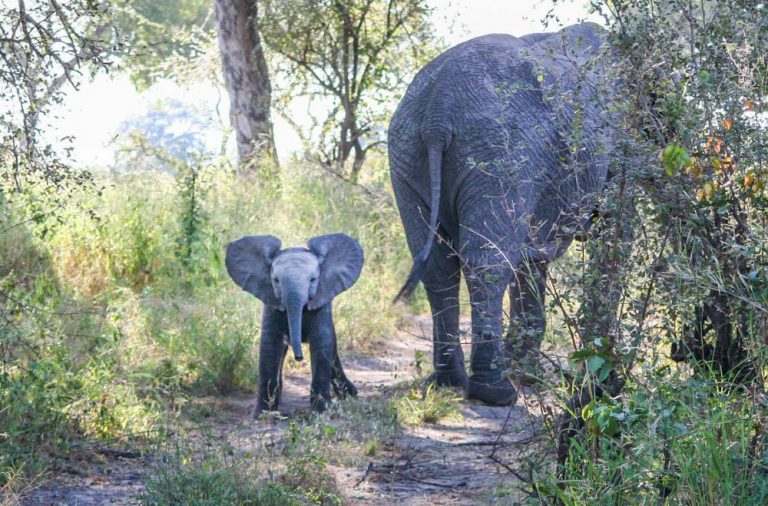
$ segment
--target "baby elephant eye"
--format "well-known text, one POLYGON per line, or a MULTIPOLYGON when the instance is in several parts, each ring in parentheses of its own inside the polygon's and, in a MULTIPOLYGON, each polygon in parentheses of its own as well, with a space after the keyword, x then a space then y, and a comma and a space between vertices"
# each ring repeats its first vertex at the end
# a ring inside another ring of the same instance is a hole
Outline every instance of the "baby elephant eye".
POLYGON ((316 277, 312 277, 310 280, 310 282, 314 283, 315 281, 316 283, 317 279, 316 277))
POLYGON ((277 278, 273 278, 273 282, 276 284, 279 284, 279 279, 277 278))

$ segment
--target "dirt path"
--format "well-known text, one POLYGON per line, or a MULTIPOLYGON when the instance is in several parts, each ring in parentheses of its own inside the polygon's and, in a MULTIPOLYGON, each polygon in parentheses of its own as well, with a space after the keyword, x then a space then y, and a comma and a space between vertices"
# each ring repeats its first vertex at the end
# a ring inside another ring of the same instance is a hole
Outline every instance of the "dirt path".
MULTIPOLYGON (((516 503, 514 491, 515 478, 501 463, 515 461, 514 442, 527 440, 541 423, 525 394, 514 408, 496 408, 463 401, 461 420, 405 428, 391 444, 362 465, 353 467, 336 466, 331 468, 343 497, 351 504, 398 504, 405 505, 488 504, 492 496, 498 505, 516 503), (494 447, 499 447, 494 459, 490 458, 494 447), (511 495, 505 500, 502 493, 505 489, 511 495)), ((22 500, 23 505, 70 505, 135 504, 142 489, 143 476, 151 464, 151 457, 128 458, 112 456, 83 468, 87 476, 70 475, 58 477, 22 500)), ((282 439, 293 415, 307 415, 309 404, 309 375, 304 371, 286 373, 284 390, 280 408, 284 418, 267 421, 251 422, 249 414, 253 398, 229 396, 218 403, 221 408, 213 414, 212 426, 221 441, 242 452, 263 448, 264 442, 282 439)), ((366 356, 343 360, 348 375, 358 388, 360 397, 379 396, 382 389, 413 378, 415 374, 415 350, 423 351, 428 360, 431 355, 431 343, 423 336, 430 335, 429 318, 417 318, 410 330, 402 332, 378 356, 366 356)))

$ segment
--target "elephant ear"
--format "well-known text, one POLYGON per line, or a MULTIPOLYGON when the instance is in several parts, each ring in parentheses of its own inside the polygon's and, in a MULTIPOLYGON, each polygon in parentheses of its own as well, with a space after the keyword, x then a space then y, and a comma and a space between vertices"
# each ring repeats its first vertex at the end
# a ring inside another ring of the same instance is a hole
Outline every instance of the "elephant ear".
POLYGON ((237 285, 258 298, 266 305, 279 307, 281 303, 275 295, 271 280, 271 267, 272 261, 281 248, 281 241, 275 237, 270 235, 250 236, 243 237, 229 244, 227 248, 225 263, 229 274, 237 285))
POLYGON ((316 237, 309 240, 308 244, 309 248, 320 260, 320 275, 316 295, 308 303, 307 307, 311 310, 317 309, 332 301, 334 297, 354 284, 360 275, 364 260, 364 254, 362 248, 356 240, 344 234, 338 233, 316 237))

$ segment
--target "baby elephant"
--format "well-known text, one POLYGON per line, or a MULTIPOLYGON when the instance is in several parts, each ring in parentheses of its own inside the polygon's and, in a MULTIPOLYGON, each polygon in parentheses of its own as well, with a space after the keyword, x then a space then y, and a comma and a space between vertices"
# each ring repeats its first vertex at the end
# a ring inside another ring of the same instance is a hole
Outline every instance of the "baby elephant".
POLYGON ((356 396, 357 390, 345 375, 337 351, 337 341, 332 314, 332 301, 335 296, 352 286, 359 277, 364 260, 363 250, 356 240, 344 234, 339 233, 310 238, 307 248, 289 248, 281 250, 281 241, 274 236, 246 236, 231 243, 227 248, 226 263, 228 272, 237 285, 261 300, 264 304, 259 362, 259 390, 254 416, 258 416, 263 410, 277 410, 282 384, 282 365, 290 343, 296 360, 303 360, 301 342, 309 342, 312 374, 310 400, 313 410, 323 412, 330 401, 332 387, 337 397, 356 396))

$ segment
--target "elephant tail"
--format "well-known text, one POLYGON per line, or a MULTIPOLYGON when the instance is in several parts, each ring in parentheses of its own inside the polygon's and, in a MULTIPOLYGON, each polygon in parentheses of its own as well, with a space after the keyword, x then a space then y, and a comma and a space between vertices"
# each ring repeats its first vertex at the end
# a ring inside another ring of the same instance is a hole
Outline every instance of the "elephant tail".
POLYGON ((428 160, 430 179, 430 214, 428 226, 429 230, 425 244, 420 252, 414 259, 414 263, 406 281, 393 301, 397 302, 411 295, 426 272, 427 263, 436 235, 440 201, 443 143, 433 141, 428 144, 428 160))

